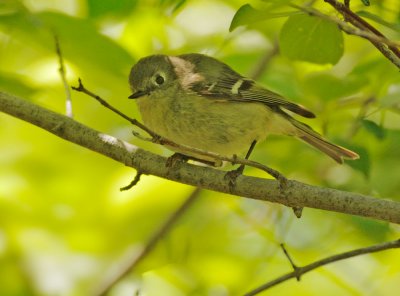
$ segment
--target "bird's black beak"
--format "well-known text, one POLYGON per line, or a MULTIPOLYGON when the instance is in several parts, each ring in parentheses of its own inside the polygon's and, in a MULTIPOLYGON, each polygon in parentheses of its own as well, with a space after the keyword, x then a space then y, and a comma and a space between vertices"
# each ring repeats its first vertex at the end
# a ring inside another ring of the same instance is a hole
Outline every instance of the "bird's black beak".
POLYGON ((136 99, 149 94, 147 93, 149 92, 139 90, 129 96, 128 98, 131 99, 136 99))

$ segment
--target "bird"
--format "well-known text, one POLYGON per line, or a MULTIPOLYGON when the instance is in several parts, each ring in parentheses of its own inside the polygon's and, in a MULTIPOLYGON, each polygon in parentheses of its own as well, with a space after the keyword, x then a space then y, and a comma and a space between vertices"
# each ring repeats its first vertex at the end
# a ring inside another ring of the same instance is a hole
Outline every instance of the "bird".
MULTIPOLYGON (((301 140, 321 151, 339 163, 343 163, 343 159, 359 159, 357 153, 329 141, 310 127, 294 117, 315 118, 315 114, 302 105, 288 100, 251 79, 241 75, 226 64, 213 57, 197 53, 174 55, 156 54, 141 58, 131 69, 129 77, 129 82, 132 93, 128 98, 135 99, 144 124, 155 133, 178 144, 192 147, 229 157, 243 154, 247 150, 246 159, 250 154, 255 144, 264 140, 271 134, 292 136, 301 140)), ((168 147, 174 152, 220 167, 221 161, 215 158, 175 147, 168 147)))

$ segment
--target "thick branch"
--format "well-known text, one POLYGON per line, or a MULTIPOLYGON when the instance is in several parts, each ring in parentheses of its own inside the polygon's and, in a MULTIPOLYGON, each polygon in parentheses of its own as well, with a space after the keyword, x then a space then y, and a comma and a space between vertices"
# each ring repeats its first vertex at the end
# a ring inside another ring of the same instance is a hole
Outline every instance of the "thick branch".
POLYGON ((93 98, 99 102, 104 106, 125 119, 133 125, 138 127, 142 130, 149 134, 152 138, 147 138, 142 136, 138 133, 134 132, 135 136, 143 140, 148 141, 162 145, 167 145, 176 148, 181 151, 207 156, 211 158, 223 161, 227 161, 233 164, 240 164, 248 166, 257 168, 266 172, 272 176, 276 179, 280 180, 282 187, 286 182, 286 178, 277 171, 259 163, 252 161, 248 159, 243 159, 239 158, 235 155, 234 157, 229 157, 222 155, 217 154, 213 152, 203 150, 198 148, 185 145, 177 143, 159 135, 134 118, 131 118, 126 115, 112 106, 106 101, 83 86, 81 79, 79 79, 79 87, 71 87, 77 91, 82 92, 93 98))
POLYGON ((50 132, 66 140, 80 145, 104 155, 135 169, 145 174, 149 174, 210 190, 232 194, 249 198, 279 203, 292 207, 308 207, 373 218, 400 224, 400 203, 391 200, 379 199, 359 194, 308 185, 295 181, 288 181, 283 193, 279 186, 279 182, 273 180, 243 176, 238 177, 234 188, 230 187, 225 177, 225 172, 216 169, 184 163, 180 163, 170 168, 166 167, 166 158, 150 153, 128 143, 92 129, 72 119, 11 95, 0 92, 0 110, 13 116, 29 122, 50 132))

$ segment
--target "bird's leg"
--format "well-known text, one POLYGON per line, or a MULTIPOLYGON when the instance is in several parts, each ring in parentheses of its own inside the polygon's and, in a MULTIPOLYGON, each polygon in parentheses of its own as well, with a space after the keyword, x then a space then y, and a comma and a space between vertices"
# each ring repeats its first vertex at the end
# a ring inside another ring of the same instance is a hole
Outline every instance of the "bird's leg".
POLYGON ((180 153, 174 153, 174 154, 167 158, 167 160, 165 166, 168 167, 173 167, 176 163, 181 162, 187 162, 189 160, 188 156, 185 155, 180 153))
MULTIPOLYGON (((238 176, 242 175, 243 172, 246 165, 242 164, 237 168, 238 169, 232 170, 226 173, 225 178, 228 179, 229 183, 229 187, 231 188, 235 186, 236 180, 238 176)), ((246 154, 245 159, 248 159, 250 156, 257 142, 258 141, 254 140, 253 141, 251 144, 249 149, 246 154)))
POLYGON ((190 160, 191 160, 205 164, 209 166, 216 166, 216 163, 212 161, 209 161, 194 157, 179 153, 174 153, 172 156, 168 157, 166 164, 166 167, 170 167, 174 166, 177 162, 186 162, 190 160))

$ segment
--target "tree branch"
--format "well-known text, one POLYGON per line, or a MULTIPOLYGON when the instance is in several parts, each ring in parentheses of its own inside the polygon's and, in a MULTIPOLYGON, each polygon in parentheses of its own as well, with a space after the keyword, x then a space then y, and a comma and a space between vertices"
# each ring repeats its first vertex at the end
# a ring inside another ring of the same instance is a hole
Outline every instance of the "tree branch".
MULTIPOLYGON (((394 248, 400 248, 400 239, 388 242, 354 250, 335 255, 319 260, 307 265, 301 267, 294 265, 291 261, 294 271, 281 276, 271 281, 266 283, 259 287, 245 294, 245 296, 253 296, 259 294, 259 293, 279 284, 293 278, 299 280, 302 275, 311 271, 317 268, 331 263, 350 258, 361 255, 377 252, 394 248)), ((285 249, 284 249, 286 257, 290 258, 287 253, 285 249)))
MULTIPOLYGON (((337 10, 338 12, 342 14, 345 20, 353 25, 363 31, 369 32, 378 37, 384 40, 388 40, 382 33, 362 18, 352 11, 349 7, 342 3, 336 0, 324 0, 337 10)), ((400 52, 399 48, 395 45, 367 38, 383 55, 398 67, 400 67, 400 52)))
POLYGON ((162 225, 150 238, 147 243, 136 256, 127 262, 124 262, 120 269, 114 274, 104 281, 100 281, 101 284, 97 291, 93 294, 96 296, 103 296, 107 294, 121 279, 131 272, 156 246, 160 239, 164 237, 171 229, 177 220, 182 216, 198 197, 201 191, 201 188, 196 188, 182 204, 182 205, 173 212, 170 216, 162 225))
POLYGON ((243 176, 238 177, 234 188, 230 187, 225 177, 226 172, 208 167, 204 167, 186 163, 179 163, 172 167, 166 167, 167 158, 148 152, 128 143, 90 128, 72 119, 14 96, 0 92, 0 110, 6 113, 31 123, 64 139, 82 146, 129 166, 144 174, 149 174, 210 190, 227 193, 254 199, 279 203, 291 207, 308 207, 367 217, 400 224, 400 203, 391 200, 379 199, 360 194, 313 186, 288 179, 284 192, 280 189, 279 182, 274 180, 243 176))
MULTIPOLYGON (((365 21, 362 23, 358 21, 355 21, 350 24, 335 17, 330 16, 323 13, 318 10, 312 8, 307 6, 299 6, 295 4, 291 3, 290 6, 297 9, 301 10, 311 15, 319 17, 327 20, 337 24, 340 29, 347 34, 352 35, 358 36, 368 40, 390 61, 397 67, 400 68, 400 60, 398 47, 400 47, 400 43, 388 39, 371 25, 365 21), (368 27, 364 26, 366 22, 368 27), (371 30, 370 28, 374 28, 376 30, 371 30), (376 34, 377 31, 380 34, 376 34)), ((325 0, 323 1, 327 2, 332 5, 332 3, 337 3, 337 1, 325 0)), ((358 15, 357 17, 361 19, 358 15)))
MULTIPOLYGON (((343 15, 344 19, 360 29, 363 30, 369 31, 377 36, 381 37, 387 40, 386 36, 377 29, 370 24, 365 20, 352 11, 349 7, 342 3, 336 0, 323 0, 328 3, 333 7, 340 13, 343 15)), ((388 48, 398 57, 400 58, 400 51, 396 46, 388 44, 388 48)))
POLYGON ((279 45, 277 40, 275 40, 273 44, 273 46, 270 50, 265 52, 264 54, 251 71, 248 76, 249 77, 254 80, 258 80, 261 77, 265 70, 268 66, 273 58, 279 53, 279 45))
POLYGON ((319 17, 334 23, 338 25, 341 30, 350 35, 354 35, 368 40, 382 43, 388 46, 400 47, 400 43, 398 41, 394 41, 386 38, 387 37, 378 36, 370 31, 362 30, 336 17, 325 14, 318 10, 308 6, 301 6, 291 3, 290 2, 289 6, 297 9, 309 14, 313 16, 319 17))
POLYGON ((72 104, 70 87, 69 86, 66 77, 66 72, 64 64, 64 60, 62 54, 58 37, 55 32, 54 34, 55 46, 57 55, 59 60, 59 73, 65 90, 66 96, 66 114, 67 116, 72 118, 73 116, 72 104))
POLYGON ((149 134, 152 138, 147 138, 142 136, 136 132, 132 132, 135 136, 145 141, 148 141, 162 145, 169 145, 167 146, 178 148, 179 151, 190 152, 201 155, 216 159, 221 161, 225 161, 229 162, 233 164, 240 164, 252 167, 257 168, 266 172, 272 176, 280 181, 281 189, 285 186, 287 180, 281 173, 269 167, 254 161, 250 160, 246 158, 240 158, 235 155, 233 157, 229 157, 212 152, 203 150, 195 147, 191 147, 183 144, 179 144, 159 135, 134 118, 131 118, 126 115, 112 106, 106 101, 83 86, 81 79, 79 79, 79 86, 71 88, 77 91, 82 92, 93 98, 99 102, 104 106, 125 119, 135 126, 139 127, 142 130, 149 134))

